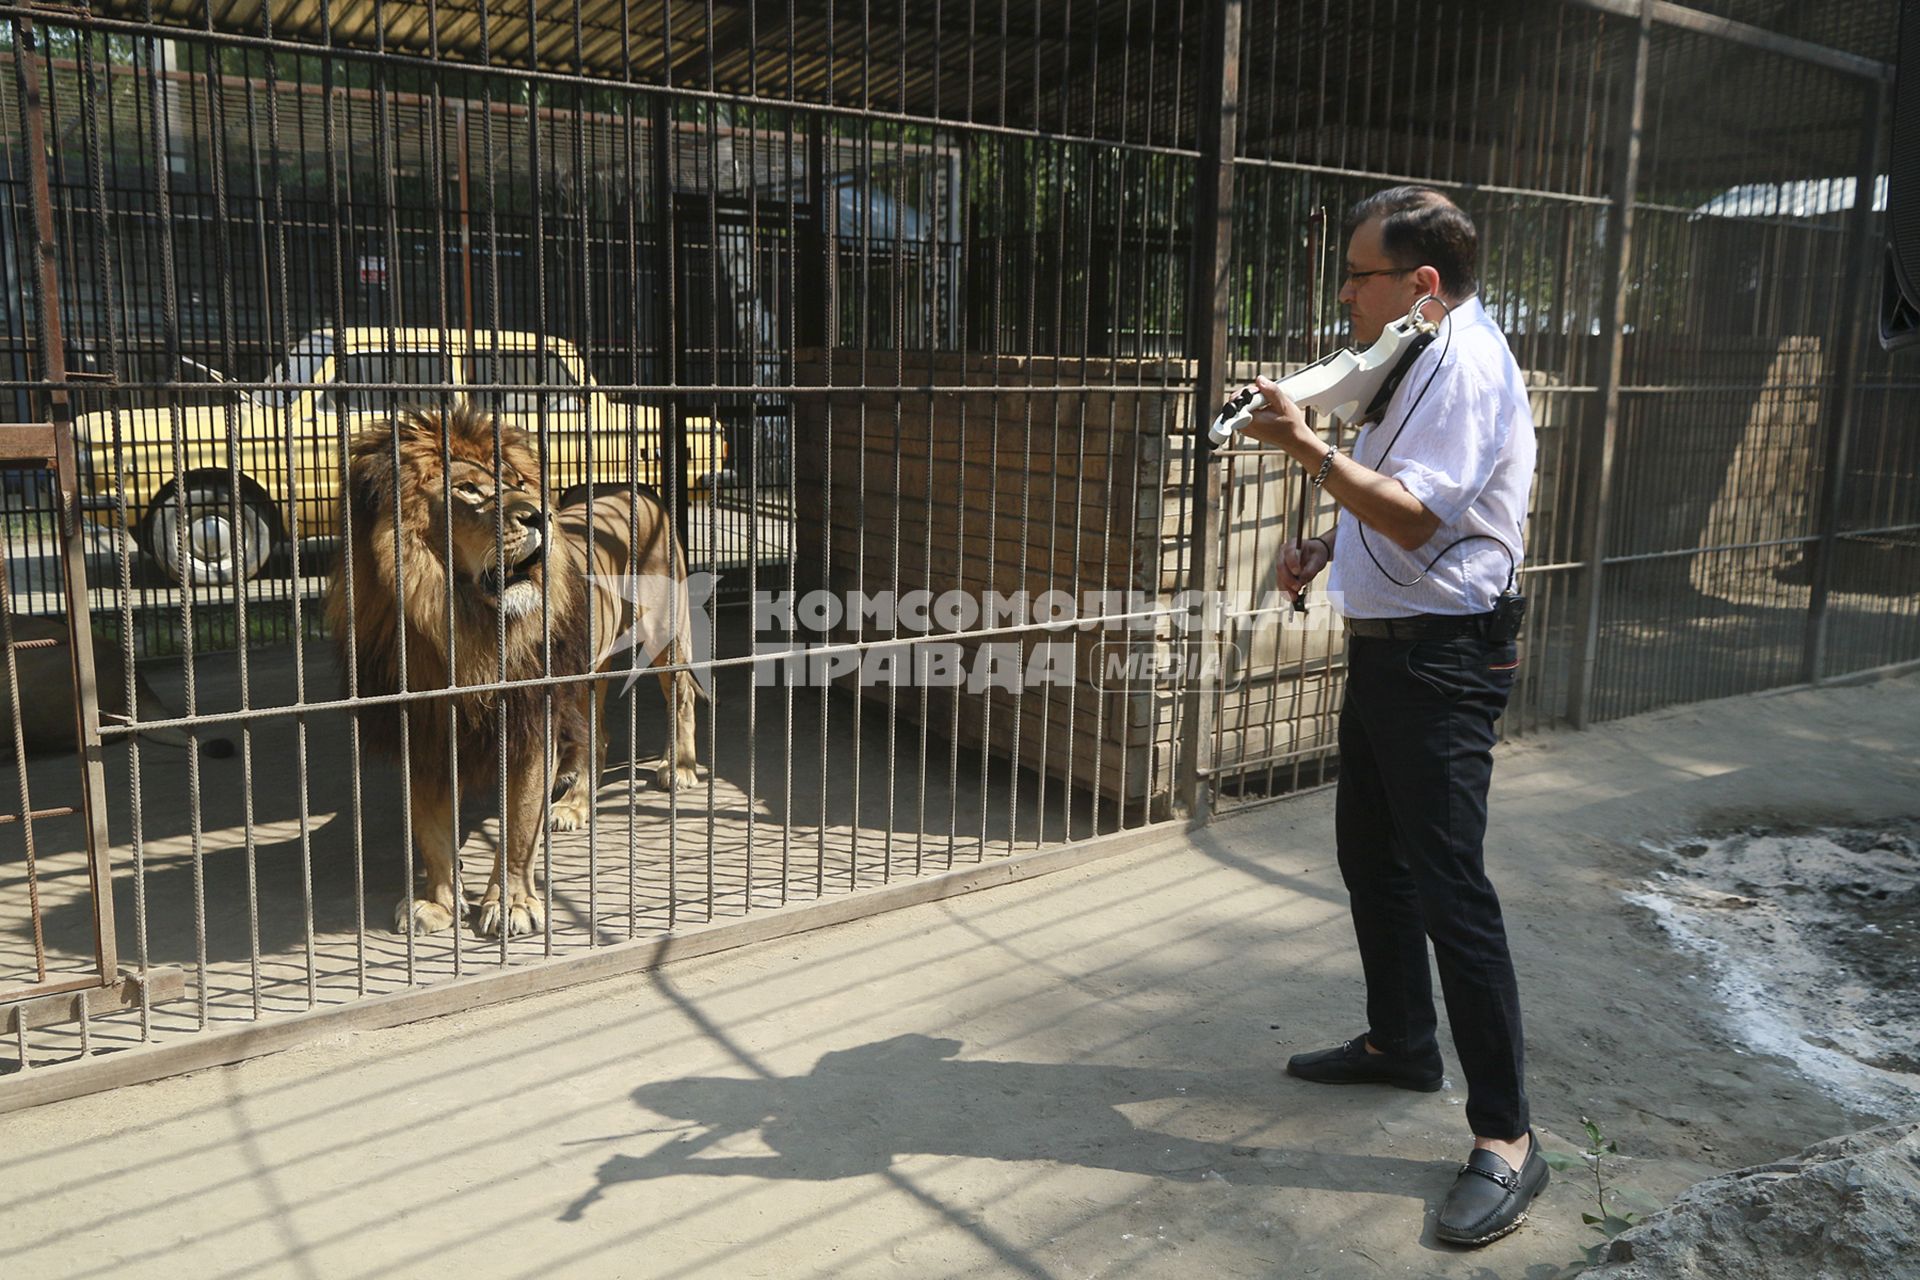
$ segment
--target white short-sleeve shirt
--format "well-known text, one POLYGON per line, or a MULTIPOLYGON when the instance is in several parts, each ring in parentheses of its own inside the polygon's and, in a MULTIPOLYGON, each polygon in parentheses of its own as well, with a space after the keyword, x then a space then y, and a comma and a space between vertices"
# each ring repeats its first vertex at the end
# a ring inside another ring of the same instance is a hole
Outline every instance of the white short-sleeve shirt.
POLYGON ((1351 452, 1354 460, 1398 481, 1440 521, 1439 529, 1425 545, 1409 553, 1380 531, 1368 529, 1363 547, 1358 520, 1345 508, 1339 513, 1335 556, 1328 578, 1328 598, 1338 613, 1354 618, 1386 618, 1425 614, 1470 614, 1488 611, 1509 578, 1509 550, 1518 568, 1535 462, 1534 426, 1521 373, 1500 331, 1475 297, 1454 306, 1435 340, 1415 359, 1379 422, 1363 427, 1351 452), (1447 551, 1427 570, 1436 553, 1468 535, 1479 535, 1447 551))

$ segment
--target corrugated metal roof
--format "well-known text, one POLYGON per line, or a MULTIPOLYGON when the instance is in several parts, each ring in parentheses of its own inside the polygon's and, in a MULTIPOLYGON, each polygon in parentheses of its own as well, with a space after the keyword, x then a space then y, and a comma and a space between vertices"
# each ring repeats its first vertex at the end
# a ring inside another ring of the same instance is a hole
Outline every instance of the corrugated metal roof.
MULTIPOLYGON (((725 95, 1162 147, 1195 148, 1195 104, 1214 87, 1199 71, 1201 0, 1178 6, 1141 0, 1035 0, 1025 5, 895 0, 822 4, 733 0, 492 7, 474 0, 288 0, 153 0, 154 19, 168 25, 344 49, 437 54, 446 97, 478 100, 483 89, 465 69, 486 65, 563 77, 541 103, 582 121, 578 140, 557 123, 550 158, 565 168, 578 146, 595 174, 624 161, 595 149, 624 148, 622 127, 595 130, 596 82, 725 95)), ((1523 0, 1326 8, 1317 0, 1249 6, 1239 128, 1244 156, 1358 171, 1602 196, 1612 168, 1604 156, 1631 56, 1628 21, 1576 5, 1523 0)), ((1656 26, 1644 171, 1649 188, 1689 207, 1740 183, 1851 175, 1866 102, 1860 80, 1724 39, 1656 26)), ((1727 0, 1711 7, 1745 23, 1883 58, 1892 56, 1894 0, 1813 5, 1727 0)), ((675 153, 682 174, 713 170, 689 186, 727 186, 713 154, 684 146, 675 153)), ((782 145, 765 130, 750 145, 746 171, 772 180, 782 145)), ((490 80, 499 111, 525 110, 523 80, 490 80)), ((717 134, 746 121, 736 97, 697 122, 717 134)), ((139 20, 147 0, 97 0, 95 12, 139 20)), ((421 88, 419 69, 392 71, 388 87, 421 88)), ((337 79, 368 80, 342 59, 337 79)), ((348 112, 372 111, 344 90, 348 112)))
MULTIPOLYGON (((152 20, 172 27, 293 40, 345 49, 433 54, 443 61, 598 78, 622 84, 751 95, 766 100, 918 115, 1052 131, 1069 115, 1085 116, 1087 104, 1068 110, 1062 91, 1082 86, 1095 61, 1105 63, 1108 89, 1117 89, 1123 65, 1135 89, 1100 103, 1099 112, 1137 141, 1188 142, 1194 75, 1175 64, 1195 59, 1202 5, 1036 0, 1018 7, 888 0, 825 7, 813 2, 789 5, 753 0, 635 4, 604 0, 541 7, 525 4, 495 7, 459 0, 428 4, 400 0, 302 0, 268 5, 259 0, 213 0, 211 19, 203 0, 152 0, 152 20)), ((94 13, 145 22, 147 0, 98 0, 94 13)))

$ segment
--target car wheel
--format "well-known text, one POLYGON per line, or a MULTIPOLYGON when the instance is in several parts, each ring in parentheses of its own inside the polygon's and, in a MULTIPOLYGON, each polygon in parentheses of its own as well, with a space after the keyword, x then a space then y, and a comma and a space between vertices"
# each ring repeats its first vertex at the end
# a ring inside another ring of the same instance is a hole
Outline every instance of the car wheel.
POLYGON ((153 558, 174 582, 189 585, 225 584, 249 581, 258 574, 270 556, 274 545, 274 516, 263 497, 242 487, 237 514, 226 484, 215 481, 190 481, 183 489, 171 483, 155 498, 145 522, 145 545, 153 558))

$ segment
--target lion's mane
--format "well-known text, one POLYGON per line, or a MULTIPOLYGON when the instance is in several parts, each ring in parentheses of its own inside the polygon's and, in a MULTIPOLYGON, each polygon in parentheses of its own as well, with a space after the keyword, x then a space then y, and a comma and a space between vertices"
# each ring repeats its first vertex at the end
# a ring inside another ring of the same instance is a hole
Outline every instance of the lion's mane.
MULTIPOLYGON (((499 610, 464 583, 450 580, 447 525, 433 513, 443 510, 445 462, 464 458, 493 470, 496 425, 489 415, 463 403, 447 412, 406 412, 394 426, 363 430, 349 446, 349 480, 341 511, 343 542, 350 559, 335 565, 326 609, 348 697, 393 694, 402 690, 402 661, 407 690, 435 690, 507 681, 537 681, 547 673, 541 609, 506 618, 503 671, 499 610)), ((550 689, 555 747, 585 737, 586 729, 572 686, 516 685, 504 693, 482 692, 407 702, 400 708, 369 708, 359 714, 364 743, 381 755, 446 768, 450 736, 458 747, 459 781, 465 793, 497 782, 503 709, 510 775, 541 768, 550 689)), ((581 674, 591 669, 586 620, 584 571, 570 547, 551 536, 544 565, 553 675, 581 674)), ((500 458, 528 479, 542 476, 537 453, 523 432, 499 425, 500 458)))

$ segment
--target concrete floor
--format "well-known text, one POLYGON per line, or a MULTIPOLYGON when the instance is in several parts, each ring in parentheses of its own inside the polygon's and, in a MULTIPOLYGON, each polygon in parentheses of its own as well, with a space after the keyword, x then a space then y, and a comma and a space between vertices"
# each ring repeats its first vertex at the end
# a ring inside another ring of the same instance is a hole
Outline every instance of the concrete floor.
MULTIPOLYGON (((1042 791, 1035 774, 950 748, 872 702, 857 710, 845 693, 762 688, 752 700, 745 668, 722 669, 712 702, 700 704, 698 737, 705 784, 677 794, 656 788, 652 766, 666 742, 665 709, 657 680, 644 676, 628 697, 608 700, 611 748, 594 830, 554 835, 544 858, 555 954, 567 954, 980 861, 1065 837, 1068 799, 1057 781, 1042 791)), ((255 721, 250 752, 189 762, 184 750, 144 744, 136 765, 124 744, 105 751, 117 932, 123 965, 171 966, 184 971, 186 998, 153 1008, 144 1038, 157 1040, 386 992, 502 964, 501 947, 464 928, 410 941, 392 931, 393 908, 407 882, 400 771, 354 748, 349 718, 336 711, 255 721)), ((91 971, 95 930, 80 818, 71 817, 35 823, 35 882, 49 969, 55 975, 91 971)), ((21 827, 0 828, 0 988, 33 980, 34 942, 21 827)), ((477 900, 496 862, 495 796, 464 799, 463 890, 477 900)), ((249 706, 291 706, 302 696, 295 650, 289 644, 248 654, 249 706)), ((204 716, 241 706, 239 655, 217 652, 195 661, 195 704, 204 716)), ((79 773, 71 757, 35 757, 27 770, 34 808, 79 803, 79 773)), ((340 686, 330 644, 306 648, 305 701, 333 700, 340 686)), ((34 1065, 56 1064, 82 1052, 77 1029, 45 1027, 25 1048, 34 1065)), ((144 1037, 137 1010, 93 1020, 93 1048, 132 1046, 144 1037)), ((184 669, 158 660, 144 669, 169 707, 185 708, 184 669)), ((1119 821, 1111 802, 1098 815, 1078 796, 1072 800, 1075 837, 1119 821)), ((744 612, 726 614, 718 653, 744 652, 744 612)), ((522 937, 507 947, 508 964, 541 956, 546 940, 522 937)), ((0 1035, 0 1078, 19 1067, 20 1044, 0 1035)), ((0 795, 18 796, 19 768, 0 761, 0 795)), ((1022 758, 1038 759, 1038 729, 1027 725, 1022 758)))
MULTIPOLYGON (((923 906, 654 972, 391 1030, 348 1034, 264 1059, 0 1118, 0 1253, 8 1277, 773 1276, 1346 1276, 1544 1277, 1579 1253, 1591 1189, 1557 1176, 1523 1231, 1475 1254, 1435 1246, 1430 1220, 1466 1147, 1456 1072, 1440 1094, 1316 1089, 1279 1074, 1285 1053, 1355 1033, 1362 992, 1331 847, 1331 793, 1316 792, 1226 818, 1203 832, 1011 888, 923 906)), ((1695 706, 1502 748, 1488 860, 1506 904, 1528 1018, 1530 1091, 1542 1140, 1561 1151, 1589 1115, 1620 1142, 1612 1176, 1662 1197, 1713 1171, 1757 1162, 1881 1118, 1848 1111, 1783 1060, 1748 1053, 1725 1036, 1703 961, 1673 953, 1652 920, 1621 897, 1662 863, 1647 844, 1750 822, 1866 822, 1914 812, 1920 777, 1920 677, 1695 706)))

